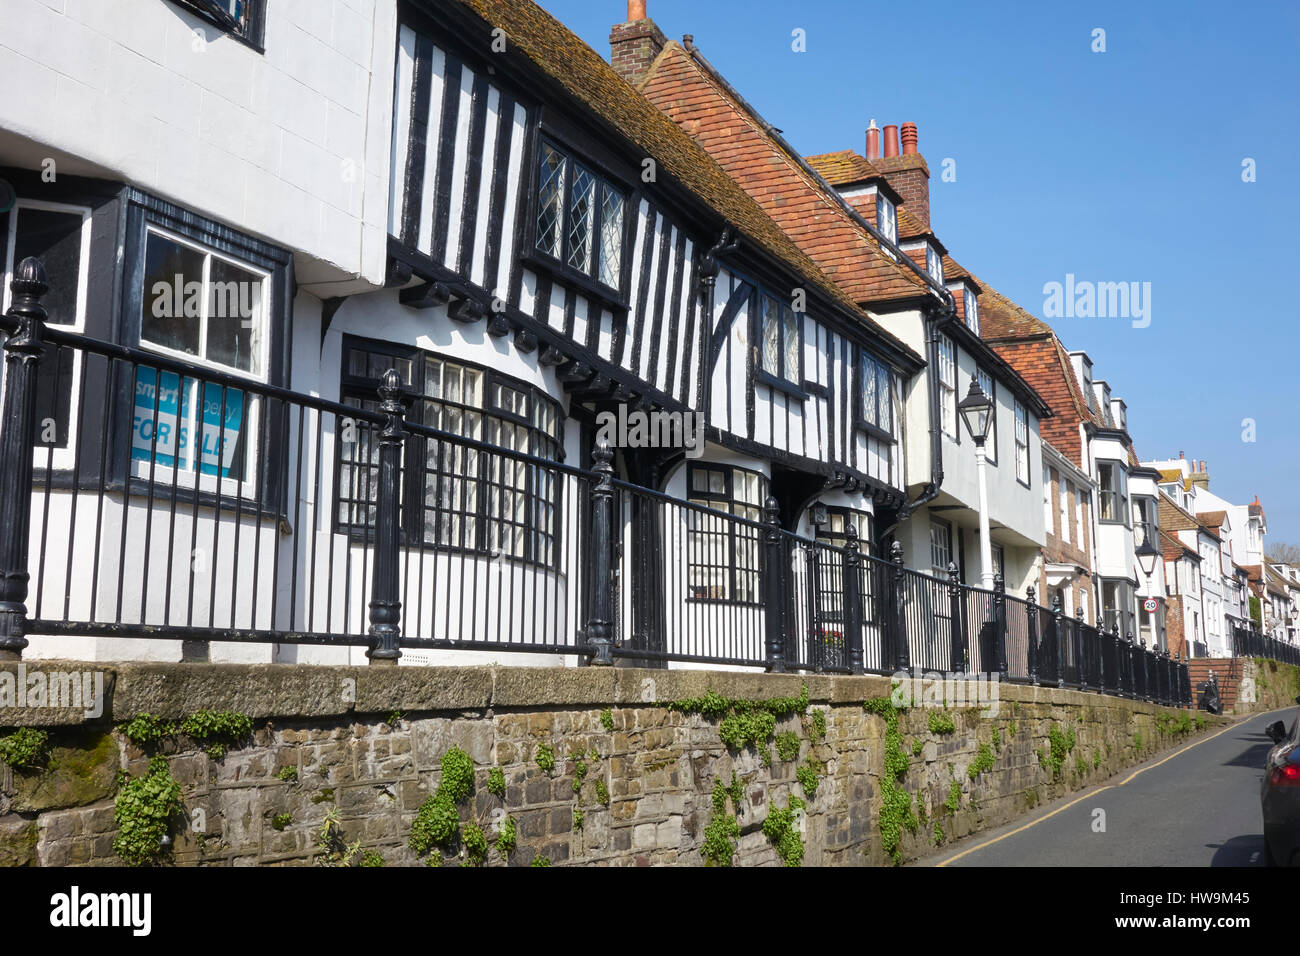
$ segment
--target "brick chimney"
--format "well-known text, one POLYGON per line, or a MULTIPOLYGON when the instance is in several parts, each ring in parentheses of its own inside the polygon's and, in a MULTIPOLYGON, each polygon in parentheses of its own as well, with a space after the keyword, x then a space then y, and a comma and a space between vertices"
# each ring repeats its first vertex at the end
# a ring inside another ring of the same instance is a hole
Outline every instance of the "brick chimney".
POLYGON ((617 73, 634 86, 639 86, 654 60, 666 45, 666 38, 654 22, 647 17, 646 0, 627 0, 627 22, 615 25, 610 33, 611 53, 611 64, 617 73))
POLYGON ((1193 460, 1192 463, 1194 469, 1189 476, 1189 480, 1192 485, 1200 489, 1208 491, 1209 487, 1208 469, 1206 460, 1193 460))
POLYGON ((893 189, 901 196, 909 213, 922 223, 926 228, 930 228, 929 168, 924 158, 918 151, 917 144, 918 140, 916 123, 907 122, 901 126, 902 155, 898 154, 896 142, 891 142, 894 126, 885 126, 885 156, 878 158, 867 155, 883 173, 893 189))

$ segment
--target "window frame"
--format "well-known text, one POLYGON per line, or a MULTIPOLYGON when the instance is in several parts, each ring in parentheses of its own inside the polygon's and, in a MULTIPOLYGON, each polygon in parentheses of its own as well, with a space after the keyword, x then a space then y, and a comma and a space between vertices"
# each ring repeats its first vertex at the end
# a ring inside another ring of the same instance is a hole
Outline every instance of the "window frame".
POLYGON ((1141 547, 1144 541, 1149 541, 1153 548, 1160 549, 1158 510, 1156 497, 1149 495, 1131 495, 1130 500, 1130 507, 1133 511, 1133 527, 1135 531, 1134 547, 1141 547), (1139 520, 1139 505, 1147 505, 1148 520, 1139 520), (1137 540, 1136 531, 1142 529, 1148 532, 1142 541, 1137 540))
POLYGON ((757 357, 754 367, 755 375, 758 382, 781 390, 803 401, 810 396, 804 388, 804 313, 796 311, 780 298, 765 290, 758 290, 756 294, 754 341, 757 347, 757 357), (781 368, 781 373, 773 373, 764 367, 764 347, 767 318, 766 305, 770 301, 777 309, 778 344, 777 352, 781 368), (791 315, 798 340, 796 350, 798 366, 792 377, 786 367, 788 357, 787 320, 791 315))
POLYGON ((930 552, 931 570, 934 576, 946 581, 948 573, 948 564, 955 560, 953 555, 954 551, 953 526, 950 521, 931 515, 930 519, 928 539, 930 552), (935 566, 935 531, 940 532, 945 539, 944 546, 946 548, 948 561, 944 563, 942 568, 935 566))
POLYGON ((1136 589, 1132 581, 1124 578, 1100 577, 1099 584, 1101 601, 1100 606, 1101 613, 1098 619, 1106 631, 1111 628, 1111 614, 1118 617, 1119 631, 1121 636, 1137 636, 1135 616, 1136 612, 1136 589), (1113 608, 1107 601, 1107 587, 1114 587, 1116 600, 1113 608))
POLYGON ((243 26, 216 0, 169 0, 175 5, 188 11, 220 29, 222 33, 260 53, 265 53, 265 0, 246 0, 249 6, 247 26, 243 26))
POLYGON ((897 382, 897 376, 893 367, 865 348, 859 345, 857 361, 857 386, 858 399, 853 402, 855 427, 883 441, 896 445, 899 413, 895 402, 897 382), (876 408, 876 421, 867 418, 865 407, 866 393, 865 387, 869 367, 871 372, 876 408), (880 394, 880 374, 883 370, 886 376, 887 392, 885 399, 889 416, 888 428, 879 424, 882 398, 880 394))
POLYGON ((890 242, 896 245, 898 241, 897 206, 891 199, 878 189, 876 195, 876 225, 879 232, 890 242))
POLYGON ((940 286, 944 286, 944 272, 943 257, 932 243, 926 242, 926 271, 940 286))
POLYGON ((967 327, 978 336, 980 332, 978 305, 978 295, 969 286, 963 285, 963 291, 964 321, 967 327))
POLYGON ((1016 474, 1017 481, 1027 488, 1031 488, 1030 433, 1028 422, 1028 409, 1017 397, 1013 401, 1013 409, 1015 425, 1015 440, 1016 474), (1024 434, 1023 443, 1021 439, 1022 429, 1024 434))
MULTIPOLYGON (((724 604, 750 607, 762 605, 761 589, 764 554, 759 529, 751 528, 754 533, 755 568, 738 568, 737 525, 735 521, 728 521, 725 530, 690 528, 690 516, 700 514, 695 509, 687 509, 686 539, 687 543, 686 568, 686 602, 691 603, 724 604), (698 551, 691 539, 692 534, 711 536, 726 535, 726 596, 697 596, 691 583, 693 572, 697 569, 709 570, 717 567, 693 560, 698 551), (737 586, 739 573, 752 576, 753 601, 737 597, 740 592, 737 586)), ((755 469, 724 463, 687 461, 685 499, 690 504, 717 512, 731 518, 744 518, 734 513, 736 505, 756 509, 761 521, 762 510, 770 489, 770 478, 755 469), (746 501, 737 502, 735 495, 736 471, 758 477, 758 503, 746 501), (694 476, 701 471, 723 473, 725 487, 723 492, 697 491, 694 487, 694 476), (712 502, 725 502, 729 509, 725 512, 713 506, 712 502)))
POLYGON ((937 340, 939 409, 941 432, 960 444, 957 404, 957 381, 958 355, 956 346, 950 336, 940 333, 937 340), (951 382, 944 377, 950 372, 951 382), (945 343, 949 354, 945 357, 945 343))
POLYGON ((626 310, 629 306, 624 292, 634 240, 629 237, 629 223, 635 223, 634 194, 623 181, 611 174, 607 168, 571 147, 548 130, 537 134, 532 160, 532 186, 529 202, 521 204, 527 219, 527 242, 521 254, 525 260, 538 264, 565 280, 573 281, 614 307, 626 310), (558 153, 565 161, 561 197, 559 257, 539 246, 542 183, 541 167, 548 148, 558 153), (573 181, 577 167, 583 169, 594 178, 590 264, 589 271, 570 265, 570 242, 573 181), (602 201, 606 188, 620 197, 622 208, 619 226, 619 263, 615 282, 612 286, 601 279, 601 231, 602 201))
POLYGON ((1130 498, 1127 486, 1127 470, 1119 459, 1099 458, 1097 462, 1097 472, 1099 495, 1099 503, 1098 522, 1102 524, 1120 525, 1126 528, 1131 528, 1130 498), (1108 496, 1119 496, 1113 512, 1121 515, 1118 519, 1105 517, 1106 512, 1105 503, 1108 496), (1109 467, 1112 475, 1119 475, 1118 486, 1111 490, 1103 480, 1103 467, 1109 467))
MULTIPOLYGON (((264 327, 259 331, 259 372, 250 372, 209 359, 206 355, 195 355, 144 339, 143 318, 153 292, 140 287, 140 308, 124 318, 130 322, 136 349, 206 370, 245 380, 253 387, 270 384, 272 325, 275 320, 271 307, 274 275, 272 270, 240 258, 212 244, 167 225, 146 220, 139 236, 141 263, 140 281, 148 280, 143 271, 151 233, 203 255, 203 290, 204 312, 199 331, 199 347, 206 353, 207 311, 210 302, 211 264, 214 257, 258 276, 261 288, 260 316, 264 327)), ((241 433, 235 441, 244 443, 244 478, 222 476, 220 462, 214 475, 205 474, 202 455, 185 467, 160 463, 156 443, 152 443, 148 461, 135 458, 134 431, 128 462, 132 480, 144 480, 184 489, 246 499, 258 498, 256 475, 262 472, 264 454, 260 407, 267 399, 255 391, 241 390, 241 433)), ((205 399, 199 393, 200 379, 178 376, 181 388, 195 389, 190 401, 190 434, 207 434, 207 422, 201 429, 195 428, 205 399)), ((217 385, 203 379, 202 393, 210 387, 220 387, 224 409, 227 393, 237 390, 232 386, 217 385)), ((162 415, 159 397, 154 400, 154 422, 162 415)), ((177 374, 154 368, 155 387, 163 375, 177 374)), ((179 426, 182 399, 178 395, 176 417, 179 426)), ((141 366, 137 364, 133 392, 138 386, 141 366)))
MULTIPOLYGON (((64 331, 85 334, 92 247, 92 226, 94 211, 91 206, 81 203, 31 199, 19 196, 1 215, 5 215, 4 255, 0 265, 0 280, 4 281, 0 293, 0 313, 7 313, 12 303, 11 283, 16 266, 18 222, 22 209, 81 216, 75 319, 71 325, 48 322, 51 326, 64 331)), ((76 464, 79 437, 81 368, 84 355, 74 350, 66 447, 60 448, 46 445, 39 441, 40 427, 39 421, 33 453, 33 467, 42 469, 48 466, 54 472, 67 472, 73 470, 76 464)), ((0 357, 0 402, 2 402, 4 377, 7 364, 0 357)), ((54 354, 47 350, 47 357, 54 354)))
MULTIPOLYGON (((351 397, 377 402, 379 380, 349 372, 348 365, 353 349, 411 362, 412 380, 405 383, 408 413, 422 420, 423 402, 457 406, 479 415, 482 437, 465 439, 489 445, 488 418, 495 418, 527 429, 554 445, 556 464, 564 460, 564 418, 562 405, 538 386, 458 356, 404 344, 345 333, 340 354, 339 402, 346 404, 351 397), (471 369, 482 376, 482 398, 477 408, 462 400, 455 401, 425 395, 424 379, 427 359, 471 369), (554 435, 548 435, 527 416, 493 405, 493 385, 503 385, 527 394, 531 403, 548 402, 556 425, 554 435)), ((464 554, 494 560, 498 558, 537 567, 559 568, 564 526, 563 493, 556 484, 553 499, 544 499, 536 486, 535 468, 529 467, 524 488, 510 487, 511 492, 524 494, 526 505, 541 501, 552 510, 552 531, 530 528, 525 537, 524 555, 492 545, 492 525, 504 517, 491 512, 491 491, 494 485, 487 452, 474 451, 485 459, 476 463, 475 474, 464 478, 476 483, 474 511, 443 507, 439 497, 431 509, 427 502, 429 470, 427 460, 429 438, 409 433, 403 447, 399 536, 402 546, 440 553, 464 554), (441 541, 442 524, 435 525, 433 541, 426 538, 425 519, 430 510, 439 517, 452 512, 462 524, 474 523, 473 545, 445 544, 441 541), (552 561, 538 558, 537 535, 547 535, 552 561)), ((365 461, 344 461, 341 444, 337 441, 333 457, 334 485, 331 503, 333 531, 354 541, 367 540, 374 534, 372 525, 342 520, 340 493, 343 469, 351 466, 359 471, 375 466, 365 461)), ((501 444, 503 450, 547 459, 543 448, 520 452, 501 444)))

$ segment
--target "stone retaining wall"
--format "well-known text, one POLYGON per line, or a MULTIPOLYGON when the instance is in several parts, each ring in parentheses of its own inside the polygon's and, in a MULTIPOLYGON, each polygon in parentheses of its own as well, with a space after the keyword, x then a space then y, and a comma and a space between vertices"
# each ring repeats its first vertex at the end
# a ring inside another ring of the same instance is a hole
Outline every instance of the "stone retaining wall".
MULTIPOLYGON (((441 781, 440 759, 456 746, 474 762, 474 794, 459 805, 461 827, 478 824, 492 843, 487 864, 701 865, 704 830, 714 816, 714 781, 742 784, 734 865, 778 865, 781 859, 761 827, 772 805, 785 809, 793 795, 807 801, 796 821, 807 865, 888 864, 879 825, 887 721, 863 708, 864 700, 890 696, 890 679, 686 671, 496 667, 438 668, 333 668, 274 665, 130 664, 105 668, 103 715, 31 705, 0 710, 3 726, 47 728, 52 746, 44 769, 22 772, 5 767, 0 785, 0 865, 121 864, 114 850, 114 798, 121 774, 146 774, 150 756, 126 738, 118 725, 141 713, 179 720, 199 710, 243 712, 253 718, 253 733, 218 757, 182 733, 164 737, 156 746, 182 790, 183 812, 172 821, 170 863, 215 865, 305 864, 322 860, 318 840, 328 813, 336 809, 343 842, 380 854, 387 865, 456 862, 464 850, 417 855, 409 846, 412 822, 441 781), (713 693, 740 701, 798 696, 806 685, 809 708, 776 721, 775 732, 798 735, 798 758, 784 761, 774 745, 731 750, 720 740, 718 720, 657 705, 713 693), (507 857, 494 841, 507 815, 516 823, 517 846, 507 857), (816 772, 816 795, 808 798, 795 774, 805 764, 816 772), (504 797, 488 792, 489 771, 502 769, 504 797), (550 774, 536 764, 543 745, 557 758, 550 774), (817 737, 815 711, 825 714, 825 737, 817 737)), ((899 713, 900 742, 909 764, 898 785, 911 794, 917 832, 903 834, 897 857, 918 858, 943 841, 1009 822, 1042 801, 1096 782, 1200 731, 1175 729, 1177 710, 1071 690, 1001 685, 995 714, 968 707, 913 707, 899 713), (1052 770, 1051 728, 1060 741, 1073 731, 1073 750, 1052 770), (992 765, 972 775, 976 760, 992 765)), ((41 662, 25 672, 86 670, 86 663, 41 662)), ((0 665, 0 699, 6 678, 18 665, 0 665)))

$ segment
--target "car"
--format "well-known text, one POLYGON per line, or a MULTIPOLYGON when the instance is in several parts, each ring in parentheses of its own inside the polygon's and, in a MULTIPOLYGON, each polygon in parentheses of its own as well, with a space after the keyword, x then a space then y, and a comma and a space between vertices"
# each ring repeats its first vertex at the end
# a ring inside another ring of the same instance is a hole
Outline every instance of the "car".
MULTIPOLYGON (((1267 754, 1261 790, 1266 865, 1275 866, 1300 865, 1300 715, 1292 718, 1289 731, 1283 721, 1274 722, 1265 729, 1274 745, 1267 754)), ((1295 701, 1300 705, 1300 696, 1295 701)))

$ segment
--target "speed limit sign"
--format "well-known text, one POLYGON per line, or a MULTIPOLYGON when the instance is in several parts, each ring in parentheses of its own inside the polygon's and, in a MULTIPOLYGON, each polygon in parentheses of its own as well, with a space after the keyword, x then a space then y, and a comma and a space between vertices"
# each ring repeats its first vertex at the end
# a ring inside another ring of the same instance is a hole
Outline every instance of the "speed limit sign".
POLYGON ((1144 610, 1147 612, 1155 612, 1158 607, 1158 603, 1157 599, 1148 597, 1144 602, 1144 610))

